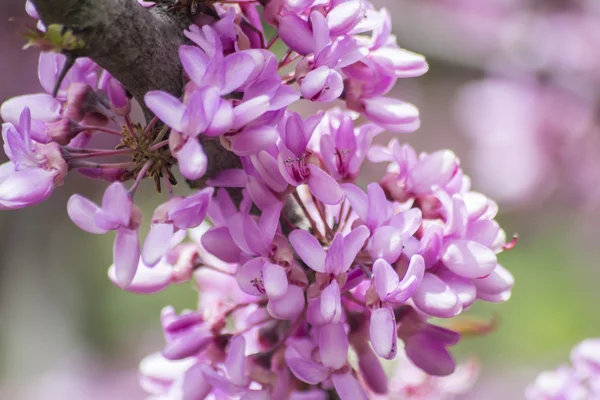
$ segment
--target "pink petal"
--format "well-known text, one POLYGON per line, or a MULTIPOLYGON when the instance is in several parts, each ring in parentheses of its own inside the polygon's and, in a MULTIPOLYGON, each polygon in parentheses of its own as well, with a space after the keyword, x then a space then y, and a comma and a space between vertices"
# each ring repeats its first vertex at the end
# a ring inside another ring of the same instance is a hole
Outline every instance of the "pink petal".
POLYGON ((443 270, 438 273, 438 275, 455 293, 458 297, 463 308, 466 309, 472 305, 477 298, 477 290, 472 279, 464 278, 457 275, 447 270, 443 270))
POLYGON ((234 121, 231 128, 235 130, 243 127, 262 115, 269 109, 269 97, 265 95, 261 95, 243 102, 236 106, 233 110, 234 121))
POLYGON ((298 379, 311 385, 315 385, 325 380, 330 374, 329 369, 322 365, 301 357, 297 350, 290 346, 288 346, 285 351, 284 355, 287 366, 289 367, 291 371, 298 379))
POLYGON ((420 368, 428 374, 436 376, 447 376, 454 372, 455 368, 455 362, 449 351, 439 342, 423 334, 416 334, 405 342, 405 347, 406 353, 409 358, 416 366, 420 368))
POLYGON ((332 8, 327 15, 327 23, 329 28, 334 35, 349 33, 352 28, 359 22, 364 11, 362 2, 357 0, 341 3, 332 8))
POLYGON ((340 400, 368 400, 367 396, 362 386, 350 372, 347 372, 342 374, 335 373, 331 375, 331 378, 340 400))
POLYGON ((292 49, 302 55, 306 55, 312 52, 315 46, 312 33, 307 22, 298 16, 296 15, 290 14, 279 18, 278 23, 278 33, 282 41, 292 49))
POLYGON ((179 47, 179 55, 183 68, 189 77, 196 85, 200 86, 204 83, 202 78, 204 77, 209 60, 207 55, 199 48, 195 46, 189 46, 185 45, 179 47))
POLYGON ((319 351, 322 364, 325 366, 335 370, 342 368, 346 364, 349 347, 348 337, 345 331, 343 323, 339 322, 326 325, 319 328, 319 351))
POLYGON ((246 360, 245 353, 245 340, 243 336, 237 335, 232 338, 227 349, 227 355, 224 363, 225 371, 232 383, 241 386, 245 386, 248 380, 245 367, 246 360))
POLYGON ((402 304, 415 294, 415 292, 421 283, 425 272, 425 266, 423 257, 417 254, 416 254, 411 257, 406 273, 400 282, 397 288, 391 292, 385 300, 395 304, 402 304))
POLYGON ((256 154, 272 146, 278 140, 278 133, 275 127, 268 126, 257 126, 253 127, 248 127, 241 132, 227 137, 231 146, 231 151, 240 156, 248 156, 256 154))
POLYGON ((255 64, 253 58, 249 55, 245 53, 241 53, 233 53, 227 56, 224 61, 224 67, 226 72, 225 85, 221 90, 222 95, 230 93, 242 86, 249 78, 255 68, 255 64))
POLYGON ((182 392, 182 400, 202 400, 208 396, 212 390, 212 387, 205 381, 202 369, 203 364, 200 361, 186 371, 183 379, 182 392))
POLYGON ((147 266, 154 266, 166 253, 170 247, 170 241, 174 231, 172 224, 165 224, 160 223, 152 225, 144 242, 142 253, 142 259, 147 266))
POLYGON ((396 322, 393 310, 389 307, 384 307, 372 310, 370 320, 370 338, 373 348, 377 354, 381 357, 389 360, 395 358, 397 351, 397 343, 396 322))
POLYGON ((224 392, 224 393, 229 396, 225 398, 233 398, 238 396, 244 392, 245 388, 237 385, 232 382, 224 376, 219 374, 207 365, 203 363, 202 367, 202 371, 204 378, 207 383, 220 391, 224 392))
MULTIPOLYGON (((153 294, 162 291, 171 284, 173 270, 172 266, 164 262, 158 264, 151 268, 147 266, 140 260, 138 267, 132 282, 126 287, 126 291, 138 294, 153 294)), ((109 278, 115 285, 119 286, 114 265, 112 265, 108 271, 109 278)))
POLYGON ((349 183, 345 183, 341 185, 341 186, 345 194, 346 198, 351 205, 354 211, 359 216, 362 221, 366 222, 368 215, 368 195, 361 188, 354 184, 349 183))
POLYGON ((264 181, 271 189, 277 192, 281 192, 285 190, 288 185, 287 181, 283 178, 279 172, 277 161, 273 156, 266 151, 262 151, 257 154, 252 156, 251 160, 253 165, 257 170, 264 181))
POLYGON ((116 278, 118 286, 125 289, 132 283, 139 263, 140 255, 140 249, 138 231, 121 227, 118 229, 114 244, 113 252, 116 278))
POLYGON ((433 185, 444 187, 456 172, 458 167, 458 160, 453 152, 446 150, 441 151, 435 152, 418 161, 416 165, 411 169, 408 181, 409 186, 415 194, 422 194, 431 193, 433 185))
POLYGON ((394 263, 401 255, 403 248, 402 233, 397 228, 390 226, 383 226, 376 229, 375 230, 368 244, 369 255, 374 259, 382 259, 390 263, 394 263))
POLYGON ((29 107, 31 111, 31 115, 32 119, 47 122, 55 121, 59 119, 62 106, 60 102, 49 94, 41 93, 35 94, 16 96, 5 101, 0 107, 0 116, 5 122, 9 122, 17 126, 22 112, 25 107, 29 107))
POLYGON ((442 255, 442 261, 446 267, 456 274, 468 278, 479 278, 487 276, 493 271, 497 264, 497 259, 495 253, 489 248, 473 241, 459 240, 455 240, 447 244, 442 255))
POLYGON ((396 99, 384 97, 376 97, 363 100, 366 116, 373 122, 382 126, 391 131, 404 133, 413 132, 418 129, 420 125, 418 109, 413 105, 396 99))
POLYGON ((312 269, 317 272, 326 273, 325 264, 326 252, 315 237, 307 231, 298 229, 293 231, 289 235, 289 240, 299 257, 312 269))
POLYGON ((286 294, 288 287, 288 282, 286 270, 282 267, 278 265, 267 262, 263 268, 263 274, 264 284, 265 290, 269 299, 277 299, 281 297, 286 294))
POLYGON ((288 285, 288 290, 285 295, 277 299, 268 300, 267 309, 269 314, 275 318, 285 320, 290 320, 298 316, 303 311, 305 304, 304 290, 298 286, 292 285, 288 285))
POLYGON ((340 289, 338 284, 336 280, 334 280, 321 292, 321 298, 320 311, 322 316, 324 320, 329 322, 334 323, 339 321, 341 317, 341 304, 340 289))
POLYGON ((165 358, 172 360, 180 360, 195 355, 206 348, 213 341, 212 333, 203 326, 201 326, 188 330, 187 332, 177 335, 174 339, 170 340, 164 348, 162 353, 165 358))
POLYGON ((132 201, 128 194, 127 190, 121 182, 114 182, 105 190, 102 201, 102 208, 96 213, 96 224, 101 227, 107 229, 115 229, 120 226, 128 226, 130 222, 132 210, 132 201))
POLYGON ((99 209, 97 205, 84 197, 77 195, 72 195, 67 204, 67 212, 72 221, 81 229, 94 234, 102 234, 108 231, 100 228, 96 225, 94 216, 99 209))
POLYGON ((279 222, 281 217, 281 213, 283 206, 283 202, 278 202, 273 204, 272 204, 262 212, 258 225, 263 236, 271 243, 279 226, 279 222))
POLYGON ((325 269, 327 273, 334 276, 338 276, 342 272, 344 251, 343 246, 343 234, 338 232, 335 236, 327 252, 325 260, 325 269))
POLYGON ((180 132, 183 131, 182 119, 186 108, 180 100, 168 93, 160 91, 150 91, 144 95, 144 101, 150 110, 153 111, 156 116, 168 126, 180 132))
POLYGON ((396 272, 388 262, 383 259, 377 259, 373 266, 373 278, 376 291, 381 301, 385 301, 388 295, 394 291, 399 285, 400 280, 396 272))
POLYGON ((232 125, 234 118, 233 108, 231 104, 228 100, 219 100, 217 109, 212 116, 209 125, 204 132, 205 135, 210 136, 219 136, 224 134, 229 131, 232 125))
POLYGON ((368 200, 368 214, 366 224, 372 229, 380 226, 390 219, 393 213, 393 209, 387 199, 385 193, 380 185, 376 183, 372 183, 367 186, 368 200))
POLYGON ((229 232, 228 228, 223 226, 210 229, 202 235, 201 240, 202 246, 209 252, 218 258, 228 263, 235 263, 240 261, 240 251, 235 244, 229 232))
POLYGON ((396 214, 391 218, 389 224, 401 230, 403 236, 411 236, 420 228, 422 221, 422 213, 420 209, 416 208, 412 208, 408 210, 397 214, 396 214))
POLYGON ((430 273, 425 273, 421 284, 415 293, 412 298, 416 306, 422 311, 432 316, 443 318, 448 318, 457 315, 462 309, 460 301, 458 297, 445 282, 436 276, 430 273))
POLYGON ((364 380, 368 387, 376 394, 388 394, 388 379, 379 359, 369 345, 362 347, 358 353, 359 369, 364 380))
POLYGON ((179 163, 179 170, 184 177, 191 180, 196 180, 202 177, 206 171, 208 161, 202 147, 196 138, 188 138, 183 146, 175 155, 179 163))
POLYGON ((511 273, 499 263, 490 274, 486 277, 473 280, 478 292, 491 293, 489 294, 500 293, 509 290, 514 286, 514 279, 511 273))
POLYGON ((191 138, 195 137, 206 130, 212 116, 216 110, 216 108, 220 99, 218 92, 215 88, 204 88, 192 93, 187 99, 186 107, 181 122, 183 129, 182 133, 191 138))
POLYGON ((15 172, 13 163, 9 161, 0 166, 0 209, 14 209, 21 208, 37 204, 47 199, 51 194, 54 188, 54 180, 56 173, 51 171, 47 171, 41 168, 25 168, 15 172))
POLYGON ((348 270, 354 261, 357 255, 361 250, 366 241, 370 234, 369 230, 366 226, 362 225, 353 230, 344 237, 343 248, 343 262, 342 273, 348 270))
POLYGON ((335 205, 341 202, 344 198, 344 193, 339 185, 331 176, 321 169, 313 164, 309 164, 308 167, 310 171, 310 176, 308 180, 308 184, 310 191, 314 194, 316 198, 329 205, 335 205))

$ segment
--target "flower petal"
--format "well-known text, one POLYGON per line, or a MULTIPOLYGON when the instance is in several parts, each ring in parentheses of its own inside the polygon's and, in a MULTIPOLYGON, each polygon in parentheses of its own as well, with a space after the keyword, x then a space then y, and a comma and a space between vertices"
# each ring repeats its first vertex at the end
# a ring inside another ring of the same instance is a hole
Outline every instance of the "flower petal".
POLYGON ((224 363, 225 371, 231 382, 239 386, 246 386, 248 379, 246 376, 246 370, 245 365, 246 361, 245 352, 245 341, 244 337, 240 335, 232 336, 227 349, 226 358, 224 363))
POLYGON ((321 296, 320 311, 322 316, 324 320, 332 323, 339 322, 341 315, 341 304, 340 289, 338 284, 336 280, 334 280, 322 291, 321 296))
POLYGON ((170 240, 174 233, 173 224, 165 224, 159 223, 152 225, 144 242, 142 253, 142 258, 146 266, 154 266, 166 253, 170 247, 170 240))
POLYGON ((335 205, 341 202, 344 198, 344 193, 338 183, 328 174, 320 168, 310 163, 307 168, 310 170, 310 176, 308 180, 308 184, 310 191, 314 194, 316 198, 329 205, 335 205))
POLYGON ((335 370, 342 368, 346 364, 349 347, 348 337, 345 331, 343 323, 339 322, 337 323, 328 324, 319 328, 319 350, 321 362, 325 366, 335 370))
POLYGON ((269 314, 275 318, 285 320, 290 320, 298 316, 303 311, 305 304, 304 290, 298 286, 292 285, 288 285, 288 290, 285 295, 277 299, 268 300, 267 309, 269 314))
POLYGON ((489 275, 497 265, 497 259, 495 253, 489 248, 473 241, 461 240, 454 240, 447 244, 441 257, 442 261, 446 267, 456 274, 468 278, 480 278, 489 275))
POLYGON ((150 91, 144 95, 144 101, 150 110, 162 121, 168 126, 182 133, 183 129, 182 121, 185 110, 185 107, 181 101, 177 98, 168 93, 160 91, 150 91))
POLYGON ((136 273, 140 257, 140 249, 138 231, 121 227, 118 230, 114 243, 114 247, 113 251, 114 255, 114 259, 115 271, 117 283, 122 289, 126 289, 132 282, 136 273))
POLYGON ((397 351, 397 344, 396 321, 393 310, 388 306, 372 310, 370 320, 370 338, 373 348, 377 354, 381 357, 389 360, 395 358, 397 351))
POLYGON ((266 262, 263 268, 264 288, 269 299, 277 299, 286 294, 288 287, 288 282, 286 270, 282 267, 272 263, 266 262))
POLYGON ((350 372, 340 374, 338 373, 331 374, 331 378, 340 400, 368 400, 367 396, 362 386, 350 372))
POLYGON ((298 255, 313 271, 325 273, 326 272, 325 265, 326 252, 315 237, 308 232, 300 229, 292 231, 289 235, 289 240, 298 255))
MULTIPOLYGON (((165 262, 160 263, 151 268, 147 266, 140 260, 138 267, 132 282, 127 286, 126 291, 138 294, 153 294, 161 291, 170 285, 172 280, 173 267, 165 262)), ((108 271, 109 278, 115 285, 119 286, 114 265, 112 265, 108 271)))
POLYGON ((350 267, 354 261, 357 255, 361 250, 366 241, 370 234, 369 230, 366 226, 362 225, 353 230, 344 237, 343 250, 343 263, 342 272, 346 272, 350 267))
POLYGON ((95 215, 99 208, 96 204, 82 196, 78 195, 72 195, 67 204, 67 212, 72 221, 81 229, 94 234, 102 234, 107 232, 107 230, 98 227, 95 222, 95 215))
POLYGON ((445 282, 436 276, 430 273, 425 273, 421 284, 415 293, 412 298, 418 309, 432 316, 443 318, 448 318, 457 315, 462 309, 460 301, 458 297, 445 282))

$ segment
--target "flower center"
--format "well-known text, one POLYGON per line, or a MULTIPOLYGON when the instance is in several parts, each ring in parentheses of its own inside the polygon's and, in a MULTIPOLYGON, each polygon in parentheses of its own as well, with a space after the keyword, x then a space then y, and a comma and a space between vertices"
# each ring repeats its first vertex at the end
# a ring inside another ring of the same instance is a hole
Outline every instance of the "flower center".
POLYGON ((310 175, 310 171, 306 161, 307 156, 305 152, 298 158, 289 158, 285 160, 285 164, 290 174, 294 179, 300 183, 304 183, 310 175))

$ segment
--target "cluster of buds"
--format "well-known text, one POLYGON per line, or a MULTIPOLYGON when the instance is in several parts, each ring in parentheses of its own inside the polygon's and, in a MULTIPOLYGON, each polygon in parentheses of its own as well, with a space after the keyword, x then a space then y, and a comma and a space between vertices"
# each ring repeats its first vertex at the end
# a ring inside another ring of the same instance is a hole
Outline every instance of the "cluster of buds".
MULTIPOLYGON (((396 396, 402 389, 389 384, 379 359, 393 360, 398 354, 421 374, 419 391, 443 396, 443 386, 426 376, 452 376, 457 364, 448 349, 459 341, 460 333, 432 323, 431 318, 453 318, 477 301, 502 302, 509 299, 514 278, 497 260, 497 254, 511 246, 495 218, 499 207, 492 200, 474 190, 452 151, 417 154, 414 149, 393 139, 387 147, 371 144, 382 131, 411 132, 419 127, 418 111, 413 105, 386 96, 398 78, 419 76, 429 69, 423 57, 397 47, 387 10, 377 10, 367 0, 303 1, 272 0, 265 2, 261 17, 278 32, 269 41, 263 32, 258 3, 242 1, 213 4, 220 18, 209 24, 191 26, 184 32, 192 44, 180 47, 179 54, 187 82, 181 99, 159 90, 146 93, 145 104, 157 116, 145 126, 132 122, 130 100, 120 83, 89 60, 80 60, 57 85, 64 56, 43 53, 40 60, 40 79, 48 93, 59 84, 58 95, 36 94, 8 99, 2 106, 4 148, 11 161, 0 167, 0 205, 7 210, 43 202, 72 170, 109 182, 100 205, 74 194, 67 203, 68 215, 77 226, 95 235, 115 231, 114 262, 108 276, 120 289, 149 295, 176 283, 191 282, 200 292, 197 309, 178 312, 171 307, 164 308, 161 317, 166 344, 161 353, 151 355, 140 364, 142 386, 156 399, 238 398, 247 399, 325 399, 335 392, 343 400, 396 396), (207 186, 185 197, 174 194, 174 165, 187 180, 200 180, 211 166, 201 143, 212 142, 239 157, 242 168, 222 170, 204 181, 207 186), (159 191, 164 184, 170 197, 154 211, 145 241, 139 239, 144 217, 133 199, 143 178, 151 178, 159 191), (362 190, 356 183, 365 160, 388 163, 388 173, 362 190), (348 109, 331 108, 304 118, 287 107, 301 101, 322 103, 343 99, 348 109), (90 137, 103 135, 96 142, 112 143, 113 149, 89 148, 90 137), (280 58, 269 49, 278 39, 288 48, 280 58), (124 157, 126 161, 92 162, 88 158, 124 157), (123 182, 134 180, 128 189, 123 182)), ((473 373, 454 380, 468 386, 473 373)), ((139 5, 151 9, 151 1, 139 5)))

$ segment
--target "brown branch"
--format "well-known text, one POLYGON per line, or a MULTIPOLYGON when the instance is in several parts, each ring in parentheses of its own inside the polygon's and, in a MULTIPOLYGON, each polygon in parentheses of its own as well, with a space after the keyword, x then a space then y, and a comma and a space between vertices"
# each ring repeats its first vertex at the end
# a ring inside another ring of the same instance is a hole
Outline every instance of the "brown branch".
MULTIPOLYGON (((76 51, 75 56, 89 57, 119 80, 143 107, 143 97, 149 90, 162 90, 178 96, 182 94, 183 88, 182 68, 178 56, 178 47, 186 41, 182 31, 192 23, 188 13, 169 8, 166 1, 150 9, 145 9, 134 0, 33 0, 41 19, 46 25, 61 24, 85 42, 85 48, 76 51)), ((222 169, 242 167, 238 157, 224 149, 217 141, 203 142, 210 163, 206 178, 212 177, 222 169)), ((146 118, 151 117, 149 110, 145 109, 146 118)))

